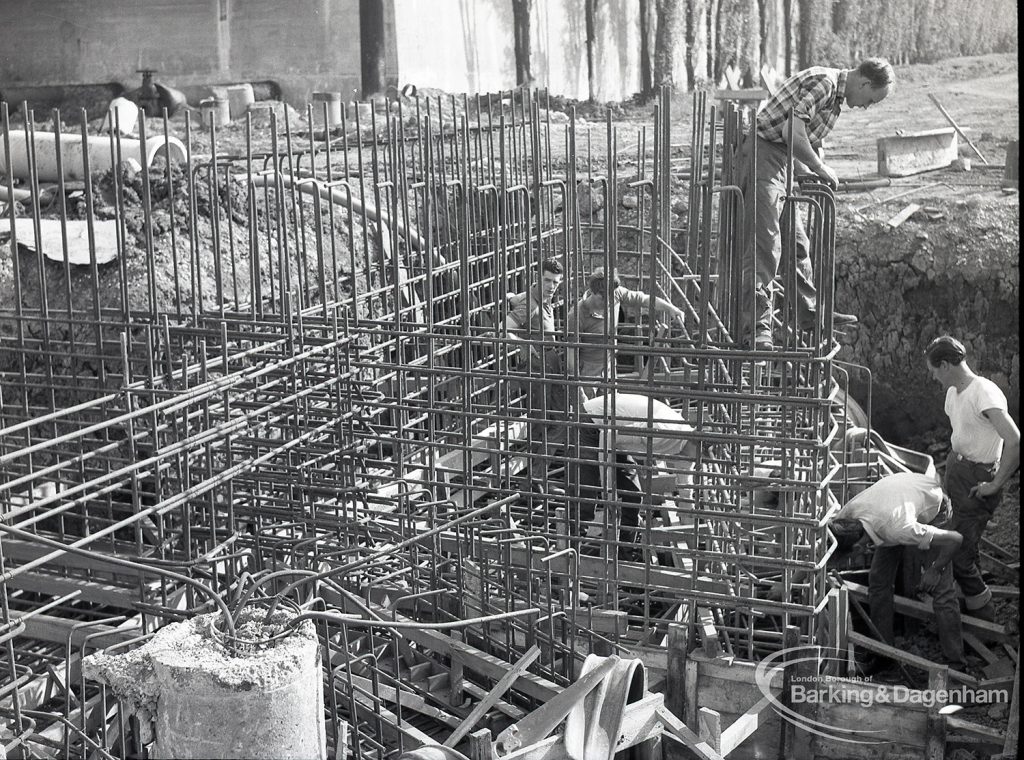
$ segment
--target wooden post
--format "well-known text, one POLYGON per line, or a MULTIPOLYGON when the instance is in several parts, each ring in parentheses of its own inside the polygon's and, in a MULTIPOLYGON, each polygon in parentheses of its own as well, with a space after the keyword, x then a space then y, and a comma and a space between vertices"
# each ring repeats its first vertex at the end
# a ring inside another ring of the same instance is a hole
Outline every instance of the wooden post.
POLYGON ((687 658, 686 626, 676 623, 671 623, 668 628, 667 646, 668 650, 668 665, 666 685, 666 706, 669 710, 680 718, 684 718, 685 702, 685 669, 687 658))
MULTIPOLYGON (((940 711, 944 705, 937 703, 928 708, 925 754, 926 760, 944 760, 945 756, 946 734, 946 717, 940 711)), ((949 678, 949 671, 947 667, 941 667, 929 671, 928 689, 934 694, 939 690, 948 690, 949 678)))
POLYGON ((721 752, 721 718, 718 712, 710 709, 701 707, 698 712, 698 734, 701 740, 705 742, 717 752, 721 752))
MULTIPOLYGON (((784 717, 781 722, 780 737, 780 757, 795 757, 794 752, 796 741, 796 727, 792 721, 784 717)), ((786 708, 792 708, 792 686, 793 668, 789 663, 793 656, 790 651, 782 658, 783 664, 782 691, 780 695, 780 701, 786 708)), ((783 650, 789 650, 799 646, 800 632, 798 626, 788 625, 785 630, 783 636, 783 650)))
POLYGON ((470 760, 494 760, 494 752, 491 731, 485 728, 471 733, 467 736, 468 746, 468 755, 470 760))

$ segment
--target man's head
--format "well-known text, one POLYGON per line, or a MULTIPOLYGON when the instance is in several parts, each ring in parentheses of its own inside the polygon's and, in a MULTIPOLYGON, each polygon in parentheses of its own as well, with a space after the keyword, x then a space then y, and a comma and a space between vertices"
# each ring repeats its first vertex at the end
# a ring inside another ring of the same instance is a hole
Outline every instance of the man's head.
POLYGON ((607 274, 604 268, 599 267, 592 272, 588 279, 588 286, 585 299, 589 307, 595 310, 603 310, 607 293, 613 293, 621 284, 617 271, 613 269, 611 275, 607 274))
POLYGON ((829 530, 835 538, 837 543, 837 548, 831 559, 836 562, 852 558, 857 551, 864 548, 863 539, 865 535, 865 530, 860 520, 854 519, 838 518, 831 521, 828 525, 829 530))
POLYGON ((560 262, 554 257, 548 257, 542 262, 541 273, 541 278, 539 284, 540 292, 545 301, 549 301, 553 296, 555 292, 561 284, 563 279, 563 268, 560 262))
POLYGON ((848 76, 845 91, 846 104, 851 108, 866 108, 883 100, 890 94, 895 85, 895 75, 891 64, 883 58, 870 58, 861 62, 848 76))
POLYGON ((929 371, 933 378, 945 387, 952 385, 954 376, 962 366, 966 356, 966 349, 960 341, 948 335, 942 335, 931 342, 925 350, 925 354, 929 371))

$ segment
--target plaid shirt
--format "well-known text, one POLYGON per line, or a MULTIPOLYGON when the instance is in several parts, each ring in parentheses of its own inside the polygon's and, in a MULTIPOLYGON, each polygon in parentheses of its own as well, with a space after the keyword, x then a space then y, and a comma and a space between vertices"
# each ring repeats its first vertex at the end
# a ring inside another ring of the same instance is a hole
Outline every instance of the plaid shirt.
POLYGON ((783 132, 790 113, 805 123, 808 137, 812 147, 817 150, 826 136, 831 132, 841 112, 847 77, 846 70, 821 67, 813 67, 798 73, 785 81, 774 95, 768 99, 757 115, 757 135, 771 142, 784 143, 783 132))

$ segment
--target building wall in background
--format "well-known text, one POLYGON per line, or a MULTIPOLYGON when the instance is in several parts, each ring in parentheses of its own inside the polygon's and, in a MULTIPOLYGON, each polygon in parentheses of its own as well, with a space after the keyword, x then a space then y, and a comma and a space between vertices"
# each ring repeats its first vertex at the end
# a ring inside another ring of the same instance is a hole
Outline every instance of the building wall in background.
POLYGON ((304 103, 314 90, 340 90, 347 98, 360 86, 358 0, 113 0, 1 0, 0 5, 0 91, 9 86, 119 82, 130 90, 142 83, 137 68, 156 69, 156 79, 172 86, 264 80, 277 81, 287 99, 304 103))

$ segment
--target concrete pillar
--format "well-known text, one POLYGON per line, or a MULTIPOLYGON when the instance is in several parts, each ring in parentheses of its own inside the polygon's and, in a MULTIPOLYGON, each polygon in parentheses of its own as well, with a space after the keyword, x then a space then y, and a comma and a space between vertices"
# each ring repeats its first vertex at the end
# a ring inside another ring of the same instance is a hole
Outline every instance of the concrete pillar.
MULTIPOLYGON (((141 648, 122 655, 91 654, 83 663, 83 671, 88 678, 107 684, 117 696, 133 705, 143 725, 152 727, 154 742, 150 758, 230 758, 326 760, 326 739, 321 665, 318 640, 311 622, 302 623, 287 637, 251 652, 232 657, 211 630, 216 614, 166 626, 141 648)), ((242 621, 239 627, 240 637, 255 638, 260 634, 259 620, 242 621)), ((275 615, 275 629, 288 617, 288 612, 275 615)))

